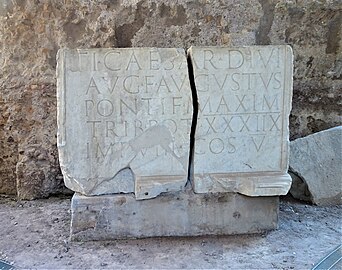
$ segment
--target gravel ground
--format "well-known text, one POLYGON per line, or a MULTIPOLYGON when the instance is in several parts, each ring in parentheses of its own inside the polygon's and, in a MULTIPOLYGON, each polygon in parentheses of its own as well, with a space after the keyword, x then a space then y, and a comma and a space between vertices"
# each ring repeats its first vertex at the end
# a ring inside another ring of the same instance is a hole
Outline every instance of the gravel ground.
POLYGON ((17 268, 32 269, 161 269, 309 269, 332 249, 341 243, 342 237, 341 218, 342 206, 320 207, 305 204, 295 200, 288 196, 281 199, 279 229, 263 234, 208 237, 210 236, 187 238, 153 238, 133 240, 122 240, 107 242, 69 242, 70 210, 70 197, 55 197, 44 200, 28 201, 17 201, 12 197, 2 196, 0 200, 0 258, 14 263, 17 268))

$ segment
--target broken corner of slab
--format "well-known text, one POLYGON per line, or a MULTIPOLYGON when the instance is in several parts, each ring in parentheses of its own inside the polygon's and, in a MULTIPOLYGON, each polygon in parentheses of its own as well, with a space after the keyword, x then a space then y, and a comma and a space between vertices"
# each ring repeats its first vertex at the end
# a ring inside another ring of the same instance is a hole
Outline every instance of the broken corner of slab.
POLYGON ((253 197, 260 196, 273 196, 286 195, 291 187, 292 179, 290 175, 286 173, 283 174, 279 173, 267 173, 228 173, 224 174, 215 173, 194 175, 196 181, 193 182, 193 188, 195 193, 206 193, 235 192, 244 195, 253 197))
POLYGON ((211 235, 225 235, 251 233, 258 233, 277 228, 279 197, 248 197, 234 193, 214 194, 195 194, 191 191, 162 194, 155 199, 137 201, 132 194, 119 194, 87 197, 76 193, 72 198, 71 209, 72 214, 71 227, 71 239, 78 241, 101 240, 108 240, 165 236, 188 236, 211 235))

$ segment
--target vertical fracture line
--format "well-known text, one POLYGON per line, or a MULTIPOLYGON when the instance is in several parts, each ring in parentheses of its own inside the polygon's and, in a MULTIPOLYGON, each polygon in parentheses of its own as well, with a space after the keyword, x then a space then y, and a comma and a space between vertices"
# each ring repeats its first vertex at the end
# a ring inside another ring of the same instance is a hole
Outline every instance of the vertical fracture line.
POLYGON ((197 122, 198 112, 198 98, 196 90, 192 61, 191 56, 189 52, 189 50, 187 50, 187 56, 188 72, 191 90, 192 91, 193 113, 191 129, 190 136, 190 145, 188 175, 188 180, 186 184, 186 187, 190 185, 193 179, 194 154, 195 148, 195 135, 197 122))

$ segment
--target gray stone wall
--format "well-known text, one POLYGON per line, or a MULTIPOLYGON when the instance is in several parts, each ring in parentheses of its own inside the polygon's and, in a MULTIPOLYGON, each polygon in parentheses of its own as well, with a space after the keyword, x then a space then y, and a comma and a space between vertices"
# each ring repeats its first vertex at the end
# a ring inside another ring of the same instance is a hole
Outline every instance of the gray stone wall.
POLYGON ((96 1, 68 0, 61 1, 53 0, 0 0, 0 193, 17 194, 20 198, 29 199, 44 197, 54 193, 65 191, 59 167, 56 143, 56 80, 55 75, 56 61, 55 56, 58 48, 131 47, 180 47, 187 48, 193 45, 230 46, 280 44, 290 44, 293 48, 295 60, 293 109, 290 118, 290 130, 292 140, 339 124, 339 116, 341 105, 342 42, 341 35, 342 5, 340 1, 314 1, 308 0, 298 1, 282 0, 236 1, 146 0, 100 0, 96 1))

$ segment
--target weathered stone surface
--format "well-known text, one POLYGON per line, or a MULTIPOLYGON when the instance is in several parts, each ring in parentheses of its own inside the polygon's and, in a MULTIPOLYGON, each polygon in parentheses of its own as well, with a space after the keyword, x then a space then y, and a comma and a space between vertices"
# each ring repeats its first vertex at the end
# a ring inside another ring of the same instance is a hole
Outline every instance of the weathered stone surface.
POLYGON ((133 195, 129 194, 121 195, 122 194, 88 197, 75 194, 72 200, 71 209, 72 213, 71 230, 71 240, 102 240, 126 238, 137 238, 157 236, 185 236, 208 235, 219 235, 249 233, 255 233, 276 228, 278 221, 278 197, 259 197, 253 198, 231 193, 221 194, 197 194, 190 191, 170 194, 163 194, 152 200, 136 201, 133 195))
POLYGON ((49 84, 21 86, 13 85, 1 92, 4 96, 1 103, 0 97, 0 136, 5 136, 0 139, 0 193, 16 194, 22 199, 30 199, 46 197, 51 194, 66 191, 61 174, 58 161, 58 155, 56 145, 56 120, 54 116, 56 115, 56 90, 55 85, 49 84))
POLYGON ((292 88, 292 49, 288 46, 257 46, 253 47, 230 48, 222 47, 191 47, 189 53, 193 66, 193 70, 198 99, 198 115, 195 138, 193 173, 193 184, 195 192, 199 193, 214 192, 237 192, 251 196, 262 196, 283 195, 287 193, 291 184, 291 177, 287 174, 288 164, 288 140, 289 136, 288 119, 291 108, 292 88))
POLYGON ((186 55, 184 49, 128 48, 122 49, 60 50, 59 54, 57 75, 58 125, 58 144, 61 166, 66 186, 85 195, 93 195, 134 192, 137 199, 154 198, 162 192, 182 190, 187 182, 188 166, 190 146, 190 134, 192 119, 192 96, 188 74, 186 55))
POLYGON ((290 44, 294 52, 294 91, 293 108, 290 118, 290 127, 292 140, 340 124, 341 92, 342 85, 341 76, 342 65, 341 54, 341 1, 281 0, 277 1, 255 0, 248 1, 242 0, 211 1, 159 0, 111 1, 106 0, 72 1, 47 0, 43 1, 26 1, 0 0, 0 178, 0 193, 16 193, 16 189, 26 189, 18 194, 25 194, 36 198, 63 191, 63 181, 59 167, 56 143, 56 83, 55 72, 56 64, 55 55, 59 48, 132 47, 177 47, 188 48, 192 46, 235 46, 277 44, 290 44), (33 156, 29 150, 38 146, 39 151, 49 158, 38 160, 39 154, 33 156), (20 164, 18 174, 16 165, 20 164))
POLYGON ((303 138, 296 139, 290 143, 290 171, 295 175, 294 184, 290 191, 293 196, 299 199, 306 200, 310 200, 313 204, 321 205, 342 204, 342 126, 341 126, 316 133, 303 138), (307 188, 309 194, 304 192, 307 188), (303 186, 299 190, 297 186, 303 186))

